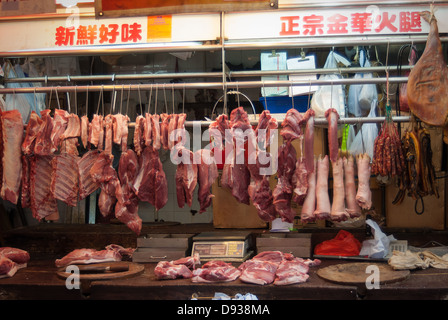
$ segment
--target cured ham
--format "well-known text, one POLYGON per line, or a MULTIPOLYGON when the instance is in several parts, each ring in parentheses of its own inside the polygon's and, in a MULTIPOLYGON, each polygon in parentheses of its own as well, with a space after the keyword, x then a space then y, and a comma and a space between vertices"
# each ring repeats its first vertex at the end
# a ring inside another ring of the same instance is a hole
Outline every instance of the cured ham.
POLYGON ((212 199, 214 196, 211 192, 211 188, 213 184, 219 175, 217 165, 214 157, 210 150, 206 149, 201 149, 194 152, 195 162, 197 166, 198 195, 198 199, 200 206, 199 213, 205 212, 207 208, 211 205, 212 199))
POLYGON ((2 178, 2 184, 0 194, 1 198, 17 205, 20 195, 20 188, 22 176, 21 152, 21 148, 23 136, 23 123, 21 113, 17 110, 3 111, 1 115, 2 138, 3 146, 2 169, 3 173, 2 178))
POLYGON ((409 74, 407 86, 407 96, 409 108, 412 113, 421 120, 426 123, 433 126, 446 126, 448 114, 448 69, 439 35, 437 20, 434 14, 433 6, 431 6, 431 12, 425 11, 420 13, 421 17, 430 25, 430 29, 425 49, 423 53, 409 74))
POLYGON ((68 205, 73 207, 77 206, 78 198, 79 181, 78 164, 79 157, 72 154, 64 153, 53 157, 51 161, 53 170, 51 178, 51 192, 54 198, 62 201, 68 205))
POLYGON ((329 164, 328 154, 323 157, 324 158, 320 157, 317 161, 316 192, 316 208, 314 212, 314 215, 317 220, 330 219, 331 207, 328 190, 329 164))

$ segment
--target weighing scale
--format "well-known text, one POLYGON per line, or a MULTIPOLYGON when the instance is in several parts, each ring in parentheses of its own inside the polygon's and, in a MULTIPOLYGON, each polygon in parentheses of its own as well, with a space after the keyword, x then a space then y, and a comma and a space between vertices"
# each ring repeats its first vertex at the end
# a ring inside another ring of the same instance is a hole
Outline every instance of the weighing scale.
POLYGON ((230 262, 242 262, 249 258, 253 253, 253 251, 249 250, 251 246, 250 232, 240 231, 235 231, 233 232, 203 232, 193 237, 192 255, 198 253, 200 257, 201 261, 220 260, 230 262))

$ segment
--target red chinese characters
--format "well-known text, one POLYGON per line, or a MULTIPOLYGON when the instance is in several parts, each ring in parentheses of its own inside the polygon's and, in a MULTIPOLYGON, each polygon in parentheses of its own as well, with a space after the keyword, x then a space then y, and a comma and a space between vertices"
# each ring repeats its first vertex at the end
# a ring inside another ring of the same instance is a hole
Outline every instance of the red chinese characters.
POLYGON ((422 32, 419 12, 397 12, 391 11, 369 12, 343 12, 320 14, 319 13, 289 16, 280 16, 281 28, 278 36, 306 36, 329 35, 366 34, 417 32, 422 32))
POLYGON ((138 23, 133 23, 131 24, 125 23, 123 24, 101 24, 101 26, 93 25, 81 25, 76 28, 74 26, 68 27, 60 26, 56 28, 55 37, 55 45, 60 46, 87 45, 107 44, 130 43, 142 42, 142 26, 138 23))

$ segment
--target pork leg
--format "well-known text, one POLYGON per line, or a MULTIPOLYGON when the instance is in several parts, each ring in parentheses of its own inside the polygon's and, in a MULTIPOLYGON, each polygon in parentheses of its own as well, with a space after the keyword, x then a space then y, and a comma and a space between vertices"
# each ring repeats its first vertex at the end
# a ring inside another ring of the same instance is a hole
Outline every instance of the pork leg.
POLYGON ((361 209, 358 204, 356 200, 356 195, 355 172, 355 162, 353 156, 349 156, 348 158, 344 157, 343 162, 344 165, 345 191, 346 211, 350 218, 355 218, 361 216, 361 209))
POLYGON ((316 219, 329 219, 330 217, 331 208, 328 190, 329 165, 328 154, 323 157, 324 158, 320 157, 317 161, 316 200, 316 209, 314 213, 316 219))
POLYGON ((364 209, 370 209, 372 205, 372 196, 370 186, 370 177, 371 173, 370 158, 368 154, 359 154, 356 159, 358 171, 358 190, 356 196, 356 200, 359 206, 364 209))
POLYGON ((317 160, 313 158, 313 169, 308 175, 308 188, 306 196, 304 202, 302 206, 301 215, 301 219, 302 223, 307 223, 314 222, 316 217, 314 216, 314 212, 316 208, 316 171, 315 167, 317 166, 317 160))
POLYGON ((339 157, 336 161, 332 162, 333 184, 333 201, 331 209, 331 213, 330 213, 332 221, 338 221, 338 222, 347 220, 348 216, 345 209, 345 197, 344 178, 343 159, 339 157))

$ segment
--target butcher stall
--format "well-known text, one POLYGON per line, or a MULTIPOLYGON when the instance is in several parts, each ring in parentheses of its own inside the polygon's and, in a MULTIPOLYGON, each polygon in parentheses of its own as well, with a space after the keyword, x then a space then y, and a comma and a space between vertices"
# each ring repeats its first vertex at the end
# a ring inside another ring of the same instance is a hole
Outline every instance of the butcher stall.
POLYGON ((447 66, 448 1, 334 1, 258 0, 236 1, 54 1, 0 1, 1 110, 0 179, 0 299, 5 300, 259 300, 444 300, 448 297, 447 162, 448 71, 447 66))

